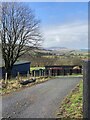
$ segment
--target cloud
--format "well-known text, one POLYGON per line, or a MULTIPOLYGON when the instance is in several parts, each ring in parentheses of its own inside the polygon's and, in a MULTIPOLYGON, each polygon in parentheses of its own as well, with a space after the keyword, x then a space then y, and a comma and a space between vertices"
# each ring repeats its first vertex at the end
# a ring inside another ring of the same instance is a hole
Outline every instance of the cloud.
POLYGON ((49 26, 43 29, 43 33, 44 37, 43 47, 61 47, 76 48, 87 48, 88 46, 88 23, 86 22, 79 22, 81 21, 78 22, 70 23, 62 25, 52 26, 51 27, 49 26))

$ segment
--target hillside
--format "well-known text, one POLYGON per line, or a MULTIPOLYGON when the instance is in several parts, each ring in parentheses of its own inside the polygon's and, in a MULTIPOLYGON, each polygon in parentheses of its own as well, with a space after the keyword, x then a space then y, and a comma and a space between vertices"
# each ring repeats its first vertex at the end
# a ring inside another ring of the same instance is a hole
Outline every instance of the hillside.
POLYGON ((85 59, 88 57, 88 53, 87 52, 83 52, 79 50, 74 50, 66 48, 67 49, 63 48, 53 49, 54 50, 50 49, 36 48, 31 49, 33 50, 27 51, 29 52, 20 58, 23 59, 31 61, 32 65, 31 63, 31 66, 40 66, 42 67, 46 65, 70 65, 77 64, 81 65, 82 63, 82 61, 80 60, 85 59))
MULTIPOLYGON (((43 48, 29 47, 27 53, 20 57, 18 60, 29 61, 31 62, 31 66, 33 66, 38 67, 38 66, 42 67, 48 65, 71 65, 75 64, 79 65, 77 64, 81 65, 82 63, 82 61, 80 60, 85 59, 89 56, 88 55, 87 51, 78 50, 70 49, 64 47, 56 48, 55 47, 48 49, 43 48)), ((1 49, 1 44, 0 47, 1 49)), ((27 49, 27 46, 26 47, 27 49)))

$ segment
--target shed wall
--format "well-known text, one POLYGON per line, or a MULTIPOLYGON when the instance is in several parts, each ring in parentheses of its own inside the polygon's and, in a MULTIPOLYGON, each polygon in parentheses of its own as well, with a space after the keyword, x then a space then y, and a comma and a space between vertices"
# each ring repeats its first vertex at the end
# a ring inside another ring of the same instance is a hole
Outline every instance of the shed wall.
MULTIPOLYGON (((26 75, 29 70, 29 74, 30 72, 30 62, 27 63, 17 64, 13 66, 11 73, 12 77, 16 77, 18 72, 22 75, 26 75)), ((0 67, 0 79, 2 79, 5 75, 5 68, 4 67, 0 67)))

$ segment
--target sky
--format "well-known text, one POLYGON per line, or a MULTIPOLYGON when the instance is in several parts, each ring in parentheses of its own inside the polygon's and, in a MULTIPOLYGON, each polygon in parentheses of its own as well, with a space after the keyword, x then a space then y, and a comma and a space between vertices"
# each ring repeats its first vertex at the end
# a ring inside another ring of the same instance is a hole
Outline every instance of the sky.
POLYGON ((41 22, 40 29, 42 33, 44 41, 43 41, 42 45, 44 48, 59 47, 65 47, 73 49, 84 49, 88 48, 88 2, 29 2, 28 4, 34 12, 36 16, 36 18, 41 20, 41 22))
POLYGON ((11 1, 16 2, 89 2, 89 0, 1 0, 1 2, 13 2, 11 1))

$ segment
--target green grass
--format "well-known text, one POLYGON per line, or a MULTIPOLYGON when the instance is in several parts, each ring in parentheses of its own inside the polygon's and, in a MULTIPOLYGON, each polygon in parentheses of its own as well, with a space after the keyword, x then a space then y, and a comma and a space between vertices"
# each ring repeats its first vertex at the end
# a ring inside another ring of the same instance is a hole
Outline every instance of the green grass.
POLYGON ((81 74, 74 74, 70 75, 64 75, 56 76, 57 78, 66 77, 83 77, 83 75, 81 74))
POLYGON ((45 67, 30 67, 30 71, 42 69, 45 69, 45 67))
POLYGON ((72 89, 72 92, 69 94, 71 95, 69 95, 65 98, 60 106, 60 108, 57 114, 57 117, 60 118, 69 118, 67 117, 72 118, 83 118, 83 106, 82 108, 83 102, 82 103, 83 99, 83 83, 81 80, 80 82, 76 87, 73 91, 72 89))

